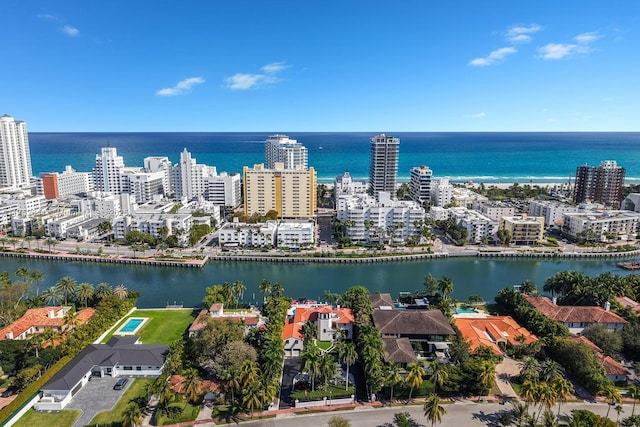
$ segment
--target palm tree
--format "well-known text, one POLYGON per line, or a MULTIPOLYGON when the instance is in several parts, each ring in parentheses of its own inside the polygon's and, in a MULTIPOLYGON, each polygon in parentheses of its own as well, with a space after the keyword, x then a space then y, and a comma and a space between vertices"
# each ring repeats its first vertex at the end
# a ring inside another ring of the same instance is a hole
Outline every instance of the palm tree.
POLYGON ((543 415, 542 426, 545 427, 558 427, 559 425, 557 417, 550 411, 546 410, 543 415))
POLYGON ((280 283, 279 282, 275 282, 277 283, 273 284, 272 291, 272 295, 277 298, 278 298, 282 297, 284 293, 284 289, 280 283))
POLYGON ((97 284, 97 286, 95 292, 95 297, 101 300, 107 296, 113 293, 113 289, 112 288, 108 283, 104 282, 97 284))
POLYGON ((233 284, 233 292, 237 301, 243 299, 244 292, 246 291, 246 287, 242 281, 238 280, 236 280, 233 284))
POLYGON ((77 293, 77 297, 80 302, 84 304, 85 308, 88 306, 88 301, 93 298, 94 294, 94 289, 92 284, 85 282, 79 284, 77 293))
POLYGON ((400 372, 401 369, 399 363, 392 362, 386 366, 385 375, 385 384, 390 387, 390 402, 393 403, 393 396, 394 386, 399 383, 402 382, 403 378, 400 372))
POLYGON ((312 392, 315 388, 315 378, 319 375, 320 371, 320 352, 317 346, 307 346, 301 354, 301 358, 303 362, 303 369, 308 373, 311 378, 312 392))
POLYGON ((608 419, 611 406, 615 403, 616 404, 621 404, 621 396, 617 389, 613 384, 609 383, 602 388, 598 393, 598 395, 603 396, 609 403, 609 404, 606 416, 608 419))
POLYGON ((481 363, 480 367, 480 371, 478 373, 478 379, 481 384, 483 384, 484 388, 490 390, 495 383, 495 365, 490 361, 486 360, 481 363))
POLYGON ((142 426, 143 414, 138 404, 134 402, 130 402, 126 407, 122 414, 123 421, 122 422, 123 426, 128 427, 142 426))
POLYGON ((337 368, 333 357, 330 353, 326 352, 320 355, 319 366, 319 370, 321 377, 323 381, 323 385, 326 391, 329 380, 335 376, 337 368))
POLYGON ((243 404, 247 410, 247 411, 251 413, 252 418, 254 409, 261 407, 263 402, 261 401, 262 391, 261 393, 262 385, 259 383, 253 383, 243 390, 243 404))
POLYGON ((437 394, 438 387, 441 387, 448 378, 448 372, 447 367, 443 364, 439 363, 438 361, 434 360, 431 364, 432 373, 431 378, 435 388, 434 390, 437 394))
POLYGON ((453 289, 454 285, 452 280, 448 277, 444 276, 439 280, 438 285, 439 289, 444 297, 446 297, 450 295, 453 291, 453 289))
POLYGON ((128 297, 128 291, 126 287, 122 284, 119 285, 117 285, 112 292, 122 300, 128 297))
MULTIPOLYGON (((31 282, 42 282, 44 279, 44 275, 38 270, 33 270, 30 272, 30 276, 31 282)), ((36 296, 40 295, 39 294, 39 285, 37 285, 36 288, 36 296)))
POLYGON ((45 290, 41 296, 44 301, 46 305, 57 305, 62 298, 62 294, 56 286, 52 286, 45 290))
POLYGON ((410 391, 409 398, 407 404, 411 399, 413 390, 419 387, 423 382, 423 377, 426 373, 425 370, 421 364, 417 362, 412 362, 407 365, 408 373, 405 379, 406 384, 410 387, 410 391))
POLYGON ((224 305, 230 307, 235 299, 234 294, 233 287, 231 283, 229 282, 224 282, 222 286, 222 295, 224 299, 224 305))
POLYGON ((349 386, 349 370, 350 366, 354 364, 357 360, 358 356, 355 345, 354 343, 344 341, 340 341, 338 348, 339 361, 346 366, 346 381, 345 390, 347 390, 349 386))
POLYGON ((264 279, 259 283, 258 287, 259 289, 265 296, 271 293, 272 286, 270 282, 266 279, 264 279))
POLYGON ((566 401, 567 396, 571 395, 574 391, 573 385, 569 381, 565 379, 560 377, 555 379, 551 384, 554 391, 559 402, 558 407, 558 417, 559 417, 562 404, 566 401))
POLYGON ((189 368, 184 373, 184 378, 181 384, 183 388, 184 393, 187 398, 187 400, 192 402, 195 401, 202 385, 202 381, 199 376, 197 370, 193 368, 189 368))
POLYGON ((548 382, 552 382, 556 378, 561 377, 562 373, 562 367, 558 363, 550 359, 548 359, 540 364, 539 377, 541 381, 548 382))
POLYGON ((533 381, 537 381, 539 377, 540 363, 534 357, 526 356, 521 364, 520 369, 520 376, 525 380, 533 381))
POLYGON ((425 416, 431 423, 432 427, 437 423, 441 423, 443 417, 447 412, 445 408, 442 404, 441 400, 436 394, 432 394, 428 396, 423 407, 425 416))
POLYGON ((308 345, 313 344, 313 342, 317 337, 318 329, 316 325, 311 319, 302 324, 300 331, 303 337, 303 342, 305 347, 308 345))
POLYGON ((164 405, 169 403, 173 398, 172 385, 167 374, 162 374, 149 384, 147 390, 150 394, 158 396, 160 404, 164 405))
POLYGON ((513 407, 510 413, 513 419, 517 426, 523 426, 529 420, 530 416, 528 412, 528 403, 524 404, 517 400, 515 400, 511 402, 513 407))
POLYGON ((65 332, 74 330, 80 325, 80 321, 78 317, 76 315, 75 311, 71 310, 68 310, 65 315, 64 318, 64 330, 65 332))
POLYGON ((256 383, 260 377, 260 369, 258 365, 253 361, 248 359, 243 362, 240 368, 239 378, 241 387, 246 387, 251 384, 256 383))
POLYGON ((14 275, 22 278, 25 282, 27 281, 26 278, 29 277, 29 271, 24 267, 19 267, 14 274, 14 275))
POLYGON ((632 413, 631 416, 634 416, 636 403, 638 399, 639 397, 640 399, 640 385, 638 385, 634 384, 629 387, 628 391, 629 396, 633 399, 632 413))
POLYGON ((76 282, 74 278, 66 276, 59 280, 56 284, 56 288, 63 294, 64 298, 64 305, 67 305, 68 296, 74 296, 76 293, 76 282))

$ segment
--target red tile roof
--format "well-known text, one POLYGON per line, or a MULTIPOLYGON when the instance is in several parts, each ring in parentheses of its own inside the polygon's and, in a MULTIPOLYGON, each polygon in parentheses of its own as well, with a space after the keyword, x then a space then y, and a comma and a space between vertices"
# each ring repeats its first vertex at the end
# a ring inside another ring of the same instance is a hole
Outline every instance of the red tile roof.
POLYGON ((524 343, 529 343, 537 341, 537 337, 525 328, 520 326, 514 319, 509 316, 493 316, 485 318, 457 318, 455 321, 464 338, 470 345, 471 351, 482 345, 489 347, 496 354, 503 354, 497 343, 501 341, 510 343, 513 345, 519 345, 520 343, 516 338, 522 335, 525 339, 524 343))
POLYGON ((604 369, 607 375, 629 375, 629 371, 625 368, 618 362, 614 359, 609 356, 604 355, 599 347, 587 338, 583 336, 571 335, 567 338, 572 341, 582 343, 586 345, 595 353, 604 369))
MULTIPOLYGON (((175 392, 180 394, 184 393, 184 385, 183 385, 185 378, 184 376, 175 374, 170 377, 171 389, 175 392)), ((202 383, 199 389, 199 393, 203 393, 208 391, 212 391, 216 392, 221 389, 220 385, 216 382, 212 380, 208 379, 202 379, 202 383)))
POLYGON ((292 338, 300 340, 303 340, 303 336, 301 330, 302 325, 298 323, 286 323, 283 329, 282 335, 282 339, 285 340, 292 338))
POLYGON ((14 338, 15 339, 26 331, 33 327, 38 327, 43 328, 50 327, 58 329, 61 329, 65 322, 63 317, 49 317, 49 312, 53 310, 54 316, 60 314, 58 313, 65 308, 61 306, 57 306, 51 307, 34 308, 27 310, 23 316, 11 324, 0 330, 0 340, 8 339, 7 335, 11 332, 14 338))
POLYGON ((546 297, 534 297, 524 294, 522 295, 530 304, 547 317, 565 323, 594 323, 617 324, 625 324, 629 322, 612 312, 596 306, 560 306, 555 304, 546 297))
POLYGON ((633 312, 640 312, 640 304, 632 299, 625 296, 621 297, 615 297, 616 301, 624 307, 626 308, 630 308, 633 312))
POLYGON ((283 339, 293 338, 300 339, 304 339, 300 331, 302 325, 308 321, 317 322, 318 317, 318 313, 335 313, 338 317, 334 319, 336 324, 351 324, 356 321, 350 308, 335 308, 325 305, 314 307, 295 307, 295 313, 292 321, 287 320, 282 335, 283 339), (297 329, 292 327, 292 325, 297 325, 297 329))

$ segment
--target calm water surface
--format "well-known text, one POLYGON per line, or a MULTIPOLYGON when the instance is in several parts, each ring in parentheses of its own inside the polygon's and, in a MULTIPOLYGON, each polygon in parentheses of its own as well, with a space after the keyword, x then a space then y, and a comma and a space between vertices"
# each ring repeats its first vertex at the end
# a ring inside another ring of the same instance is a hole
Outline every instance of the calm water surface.
POLYGON ((259 263, 223 262, 209 263, 202 269, 173 268, 29 260, 0 257, 0 271, 14 272, 21 266, 31 269, 39 269, 45 276, 45 281, 39 285, 41 290, 52 285, 63 276, 73 276, 78 283, 87 282, 94 284, 105 282, 115 285, 123 284, 128 288, 143 293, 137 303, 140 308, 159 307, 176 302, 190 307, 199 305, 209 285, 242 280, 247 287, 245 301, 250 302, 261 299, 257 285, 261 279, 282 283, 286 294, 294 298, 320 299, 326 289, 340 294, 353 285, 363 285, 373 292, 389 292, 396 298, 401 291, 413 291, 421 288, 424 277, 429 273, 437 278, 447 276, 453 279, 455 287, 453 297, 459 300, 466 300, 471 294, 478 294, 490 301, 500 289, 529 279, 534 281, 540 290, 546 278, 562 270, 578 270, 592 277, 608 270, 624 276, 630 273, 614 266, 620 260, 553 260, 452 258, 448 259, 369 264, 259 263))

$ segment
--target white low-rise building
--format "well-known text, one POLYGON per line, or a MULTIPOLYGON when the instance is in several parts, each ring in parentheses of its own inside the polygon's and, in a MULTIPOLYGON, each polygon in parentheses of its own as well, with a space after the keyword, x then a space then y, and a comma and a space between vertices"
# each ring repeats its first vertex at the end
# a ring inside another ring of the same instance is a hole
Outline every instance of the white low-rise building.
POLYGON ((593 210, 582 212, 571 212, 563 214, 563 231, 567 233, 574 238, 578 238, 584 235, 586 231, 591 231, 592 235, 596 241, 605 241, 612 240, 607 237, 614 234, 616 240, 628 240, 635 239, 639 231, 640 217, 640 213, 629 211, 612 210, 604 211, 593 210))
POLYGON ((68 236, 68 230, 72 227, 84 222, 88 220, 89 216, 85 214, 75 214, 63 218, 55 219, 49 219, 45 224, 45 233, 48 237, 52 237, 58 239, 66 239, 68 236))
POLYGON ((473 201, 473 209, 481 213, 487 217, 495 221, 499 221, 505 216, 514 216, 516 212, 514 207, 505 204, 500 202, 489 202, 473 201))
POLYGON ((363 194, 367 193, 368 188, 368 184, 364 181, 357 181, 353 179, 348 171, 345 171, 343 175, 339 175, 335 178, 334 187, 334 195, 337 201, 339 196, 350 195, 363 194))
POLYGON ((457 226, 465 228, 468 233, 467 242, 480 243, 486 239, 493 241, 495 240, 499 225, 497 221, 479 212, 462 207, 449 208, 449 217, 455 221, 457 226))
POLYGON ((529 216, 544 217, 547 228, 561 228, 564 214, 578 211, 578 207, 557 201, 551 201, 533 200, 529 206, 529 216))
POLYGON ((269 220, 264 223, 252 224, 239 222, 236 217, 234 222, 225 223, 219 230, 219 243, 224 249, 225 246, 246 246, 251 247, 276 246, 276 236, 278 224, 276 220, 269 220))
POLYGON ((191 214, 150 213, 136 213, 134 214, 121 217, 115 219, 113 226, 114 237, 117 239, 125 239, 127 232, 134 230, 151 235, 156 238, 174 235, 178 238, 178 243, 184 246, 188 242, 189 234, 193 224, 193 218, 191 214))
POLYGON ((277 227, 277 247, 282 248, 299 249, 303 247, 313 246, 315 239, 315 225, 313 221, 298 222, 294 221, 281 221, 277 227))
POLYGON ((451 202, 460 207, 465 207, 480 211, 479 206, 489 202, 489 199, 487 197, 473 191, 468 188, 462 187, 452 187, 452 193, 451 202))

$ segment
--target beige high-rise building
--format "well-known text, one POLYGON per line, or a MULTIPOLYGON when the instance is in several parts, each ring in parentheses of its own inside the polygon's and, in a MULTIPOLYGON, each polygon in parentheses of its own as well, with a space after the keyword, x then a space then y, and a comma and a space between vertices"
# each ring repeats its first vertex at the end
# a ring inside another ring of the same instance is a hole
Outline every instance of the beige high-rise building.
POLYGON ((317 177, 315 169, 311 167, 307 169, 301 166, 295 169, 284 169, 283 163, 276 163, 275 169, 265 169, 264 164, 258 164, 251 168, 244 166, 243 173, 244 211, 245 215, 259 214, 264 215, 271 210, 277 211, 279 218, 288 219, 309 218, 314 216, 317 208, 317 177))
POLYGON ((500 224, 500 228, 508 230, 511 235, 511 243, 518 245, 528 245, 535 244, 543 240, 544 230, 544 217, 530 217, 524 214, 520 216, 503 216, 500 224))

